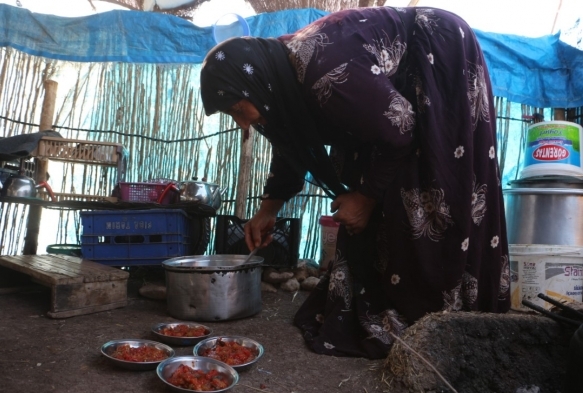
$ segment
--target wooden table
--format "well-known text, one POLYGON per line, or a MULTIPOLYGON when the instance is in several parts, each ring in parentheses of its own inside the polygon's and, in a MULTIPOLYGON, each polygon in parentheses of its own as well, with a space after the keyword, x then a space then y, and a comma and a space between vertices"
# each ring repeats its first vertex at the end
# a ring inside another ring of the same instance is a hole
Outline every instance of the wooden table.
POLYGON ((52 255, 34 255, 0 256, 0 266, 8 268, 30 276, 34 282, 51 288, 51 310, 46 314, 52 318, 65 318, 119 308, 127 305, 127 285, 129 272, 72 256, 50 254, 52 255))

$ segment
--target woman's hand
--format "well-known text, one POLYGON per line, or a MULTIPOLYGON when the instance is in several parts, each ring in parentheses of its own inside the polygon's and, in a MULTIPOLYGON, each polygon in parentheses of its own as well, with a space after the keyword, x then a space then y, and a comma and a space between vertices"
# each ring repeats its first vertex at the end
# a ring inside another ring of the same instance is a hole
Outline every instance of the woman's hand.
POLYGON ((349 234, 357 234, 363 231, 368 223, 371 214, 376 204, 375 200, 357 192, 352 192, 340 195, 332 202, 331 207, 332 212, 336 212, 333 216, 334 221, 339 222, 345 226, 349 234))
POLYGON ((244 225, 245 241, 250 251, 252 251, 258 247, 262 248, 267 246, 272 241, 273 237, 271 233, 276 221, 277 214, 284 202, 279 200, 263 200, 261 206, 257 213, 244 225))

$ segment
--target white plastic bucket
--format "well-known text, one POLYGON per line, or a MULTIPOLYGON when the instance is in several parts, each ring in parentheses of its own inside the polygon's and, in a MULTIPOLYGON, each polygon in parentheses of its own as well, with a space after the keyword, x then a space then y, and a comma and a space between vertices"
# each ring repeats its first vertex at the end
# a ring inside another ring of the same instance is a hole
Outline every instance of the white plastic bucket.
POLYGON ((552 305, 539 298, 537 294, 542 293, 561 302, 581 302, 583 290, 583 247, 531 244, 525 245, 509 244, 511 282, 510 286, 511 294, 511 308, 518 311, 533 311, 522 304, 522 300, 526 300, 546 309, 550 309, 552 305))
POLYGON ((321 226, 321 254, 319 263, 320 267, 320 271, 326 271, 331 261, 333 261, 335 257, 336 251, 337 236, 338 230, 340 224, 334 221, 331 216, 320 216, 319 223, 321 226))
POLYGON ((246 20, 240 15, 234 13, 230 13, 222 16, 216 21, 212 28, 214 40, 218 44, 230 38, 236 37, 249 36, 250 34, 250 29, 246 20))
POLYGON ((525 152, 523 164, 523 168, 520 174, 521 178, 552 175, 579 176, 583 176, 583 167, 581 151, 583 134, 583 127, 575 123, 564 121, 547 121, 533 124, 529 127, 525 141, 525 152))

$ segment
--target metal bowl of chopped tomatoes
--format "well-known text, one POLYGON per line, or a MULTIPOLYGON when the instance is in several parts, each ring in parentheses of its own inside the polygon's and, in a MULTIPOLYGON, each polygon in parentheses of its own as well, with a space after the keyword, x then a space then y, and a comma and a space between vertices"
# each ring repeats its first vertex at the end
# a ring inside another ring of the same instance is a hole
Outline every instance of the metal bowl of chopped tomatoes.
POLYGON ((157 366, 156 371, 159 378, 173 391, 182 393, 187 392, 226 392, 230 390, 238 383, 239 377, 238 372, 233 368, 217 360, 209 358, 193 356, 181 356, 171 358, 164 361, 157 366))
POLYGON ((138 371, 155 369, 161 362, 175 356, 175 351, 170 347, 164 344, 154 341, 139 339, 121 339, 107 342, 101 348, 102 355, 115 365, 122 368, 138 371))
POLYGON ((246 337, 238 336, 216 336, 200 341, 194 348, 192 353, 196 356, 202 356, 218 360, 227 364, 239 372, 245 371, 253 367, 263 355, 264 351, 263 346, 255 340, 246 337))
POLYGON ((158 340, 170 345, 183 346, 187 346, 194 345, 206 338, 210 337, 212 330, 208 327, 197 323, 187 322, 175 322, 173 323, 160 323, 152 326, 152 332, 158 340))

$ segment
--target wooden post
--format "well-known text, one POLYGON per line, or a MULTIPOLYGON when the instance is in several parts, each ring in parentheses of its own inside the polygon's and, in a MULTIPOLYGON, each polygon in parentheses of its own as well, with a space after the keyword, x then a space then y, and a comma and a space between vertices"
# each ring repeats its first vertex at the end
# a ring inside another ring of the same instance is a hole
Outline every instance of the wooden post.
POLYGON ((571 108, 567 109, 567 116, 566 120, 572 122, 577 122, 575 121, 576 113, 576 109, 574 108, 571 108))
POLYGON ((241 149, 236 193, 235 208, 235 214, 238 218, 245 219, 246 217, 247 203, 247 199, 249 192, 249 186, 251 174, 252 160, 253 142, 255 138, 255 131, 251 126, 246 137, 244 133, 241 149))
MULTIPOLYGON (((23 253, 25 255, 36 255, 38 246, 38 238, 40 227, 40 223, 42 215, 42 206, 30 205, 27 220, 27 228, 25 238, 23 253)), ((53 121, 54 117, 55 105, 58 83, 52 80, 45 80, 43 84, 45 92, 41 114, 41 118, 40 122, 39 131, 52 130, 53 121)), ((35 159, 35 184, 47 180, 48 166, 48 160, 44 159, 35 159)))
POLYGON ((567 120, 566 119, 566 110, 563 108, 555 108, 554 111, 554 120, 561 121, 567 120))
POLYGON ((358 5, 359 8, 369 7, 373 7, 380 6, 379 1, 377 0, 359 0, 358 5))

